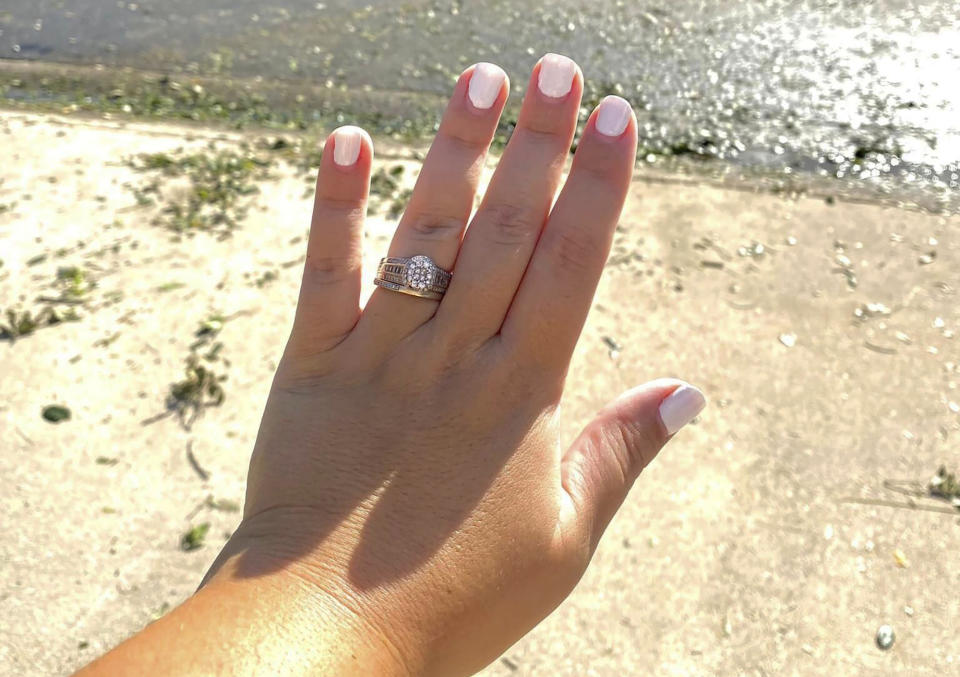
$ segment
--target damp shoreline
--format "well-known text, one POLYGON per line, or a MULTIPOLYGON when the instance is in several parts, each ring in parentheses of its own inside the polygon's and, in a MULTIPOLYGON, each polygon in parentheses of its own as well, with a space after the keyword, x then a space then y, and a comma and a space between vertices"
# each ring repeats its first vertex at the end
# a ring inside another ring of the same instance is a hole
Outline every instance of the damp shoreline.
MULTIPOLYGON (((360 124, 375 136, 417 151, 428 148, 446 101, 442 95, 422 92, 382 91, 306 84, 300 81, 179 74, 134 69, 41 62, 14 62, 0 59, 0 107, 7 109, 128 121, 157 121, 219 129, 305 138, 306 142, 321 145, 323 137, 339 124, 360 124)), ((814 195, 826 199, 880 204, 944 214, 960 213, 960 191, 871 179, 869 168, 877 159, 865 161, 863 175, 840 176, 761 163, 739 164, 686 148, 662 149, 643 147, 643 139, 637 155, 638 178, 662 183, 700 181, 740 190, 769 192, 791 196, 814 195)), ((509 102, 492 146, 495 154, 506 145, 515 123, 519 100, 509 102)), ((587 91, 580 122, 606 92, 587 91)))

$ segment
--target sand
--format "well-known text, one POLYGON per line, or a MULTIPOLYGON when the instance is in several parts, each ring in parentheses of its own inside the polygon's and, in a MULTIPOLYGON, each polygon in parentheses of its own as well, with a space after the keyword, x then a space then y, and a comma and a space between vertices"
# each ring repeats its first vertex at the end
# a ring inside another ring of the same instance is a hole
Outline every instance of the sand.
MULTIPOLYGON (((557 612, 486 671, 487 675, 950 674, 960 665, 960 512, 941 502, 890 489, 887 480, 908 480, 923 488, 941 463, 960 471, 960 303, 960 219, 869 204, 726 189, 696 181, 642 175, 635 183, 593 311, 576 353, 564 405, 568 440, 601 404, 632 385, 660 376, 679 376, 703 387, 712 404, 694 425, 682 432, 641 477, 578 589, 557 612), (881 624, 893 625, 897 642, 884 653, 873 642, 881 624)), ((37 306, 37 296, 57 296, 57 268, 80 265, 94 281, 78 321, 42 328, 13 342, 0 342, 0 534, 0 675, 65 675, 188 597, 240 517, 218 501, 242 502, 245 470, 269 383, 290 326, 310 209, 303 173, 280 163, 260 185, 248 217, 228 239, 202 233, 184 239, 152 223, 157 207, 139 207, 130 188, 145 178, 122 163, 131 154, 239 143, 241 136, 203 129, 0 112, 0 206, 0 291, 0 309, 37 306), (180 381, 198 326, 217 313, 229 318, 212 341, 221 342, 224 404, 205 411, 189 430, 164 412, 171 383, 180 381), (203 546, 185 553, 180 537, 201 522, 211 525, 203 546), (52 425, 40 414, 51 403, 70 407, 71 420, 52 425)), ((386 248, 392 221, 381 211, 368 224, 366 258, 371 266, 386 248)), ((407 182, 417 169, 409 151, 378 142, 382 166, 404 165, 407 182)))

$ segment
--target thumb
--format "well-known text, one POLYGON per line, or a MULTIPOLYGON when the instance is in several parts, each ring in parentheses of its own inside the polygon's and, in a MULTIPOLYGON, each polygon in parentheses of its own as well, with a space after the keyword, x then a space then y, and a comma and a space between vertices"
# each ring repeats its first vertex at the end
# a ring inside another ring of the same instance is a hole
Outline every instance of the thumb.
POLYGON ((660 379, 629 390, 604 408, 583 431, 564 456, 562 464, 562 483, 573 502, 579 526, 589 533, 591 552, 595 547, 607 525, 621 505, 634 481, 669 439, 704 408, 706 400, 701 391, 685 382, 673 379, 660 379))

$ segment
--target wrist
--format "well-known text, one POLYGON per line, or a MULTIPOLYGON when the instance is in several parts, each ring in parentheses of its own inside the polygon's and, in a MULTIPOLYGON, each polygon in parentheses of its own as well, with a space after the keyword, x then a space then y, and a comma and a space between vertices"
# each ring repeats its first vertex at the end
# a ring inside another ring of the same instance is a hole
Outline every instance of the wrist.
POLYGON ((302 656, 308 674, 363 675, 377 674, 387 677, 409 677, 419 671, 413 669, 407 648, 383 626, 346 585, 305 562, 306 558, 286 555, 291 549, 258 537, 258 533, 284 533, 273 529, 261 530, 245 521, 226 545, 202 583, 197 595, 225 596, 243 596, 254 606, 268 636, 262 640, 289 655, 302 656))
POLYGON ((384 675, 388 677, 409 677, 412 673, 379 633, 362 619, 292 576, 279 572, 255 576, 238 576, 235 557, 218 559, 220 566, 199 591, 180 606, 77 674, 92 677, 132 674, 167 675, 199 674, 274 675, 289 676, 312 675, 384 675))

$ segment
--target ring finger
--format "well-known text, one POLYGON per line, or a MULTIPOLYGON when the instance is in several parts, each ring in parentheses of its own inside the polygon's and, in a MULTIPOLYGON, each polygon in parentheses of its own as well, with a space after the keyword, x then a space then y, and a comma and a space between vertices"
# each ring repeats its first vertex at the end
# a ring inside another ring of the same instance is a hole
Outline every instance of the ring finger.
MULTIPOLYGON (((488 149, 494 134, 509 91, 508 79, 503 70, 493 64, 481 63, 466 70, 460 77, 424 163, 410 200, 391 243, 388 255, 394 257, 429 256, 441 269, 450 270, 456 260, 463 232, 472 210, 474 198, 488 149)), ((357 327, 374 345, 394 342, 409 334, 431 317, 436 310, 438 302, 378 288, 370 298, 357 327)))

